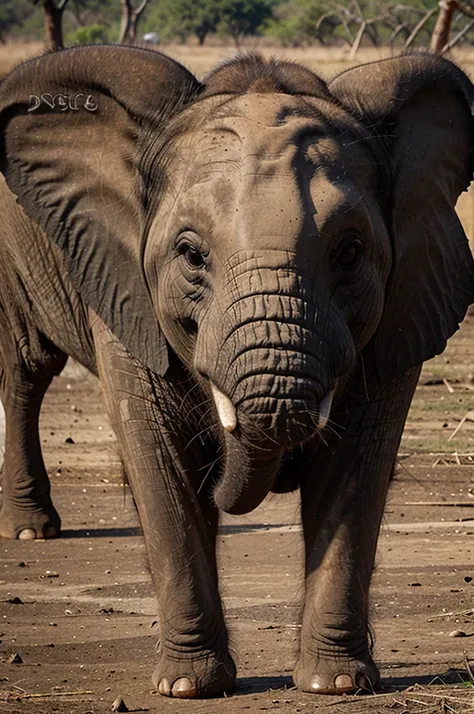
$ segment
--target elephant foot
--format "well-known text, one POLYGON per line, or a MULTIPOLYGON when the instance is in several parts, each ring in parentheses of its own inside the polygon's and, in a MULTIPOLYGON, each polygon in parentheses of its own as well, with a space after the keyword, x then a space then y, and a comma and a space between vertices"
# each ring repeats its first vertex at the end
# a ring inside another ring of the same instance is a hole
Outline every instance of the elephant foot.
POLYGON ((216 697, 232 692, 235 688, 236 668, 232 659, 228 653, 223 656, 208 652, 192 658, 187 657, 179 660, 163 655, 152 677, 152 684, 160 694, 168 697, 190 699, 216 697))
POLYGON ((334 658, 330 660, 319 659, 311 663, 307 662, 299 662, 295 669, 294 678, 295 685, 300 689, 309 693, 336 695, 359 692, 374 693, 379 685, 379 673, 371 658, 367 661, 334 658))
POLYGON ((0 538, 11 539, 29 540, 54 538, 59 536, 61 527, 60 517, 51 502, 47 506, 29 505, 27 508, 23 503, 21 508, 4 502, 0 514, 0 538))

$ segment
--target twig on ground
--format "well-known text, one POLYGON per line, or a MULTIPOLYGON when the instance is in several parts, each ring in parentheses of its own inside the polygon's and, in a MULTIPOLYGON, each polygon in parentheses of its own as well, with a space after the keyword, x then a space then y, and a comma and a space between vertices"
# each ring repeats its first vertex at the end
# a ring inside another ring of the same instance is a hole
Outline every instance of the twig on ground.
POLYGON ((450 507, 466 507, 470 508, 474 507, 474 501, 416 501, 414 502, 405 502, 404 505, 407 506, 417 506, 450 507))
POLYGON ((452 394, 453 394, 455 390, 453 388, 449 382, 446 378, 443 378, 442 382, 446 387, 449 393, 452 394))
POLYGON ((61 696, 79 696, 92 695, 95 693, 90 690, 82 690, 78 691, 59 692, 39 693, 26 693, 17 695, 22 699, 48 698, 50 698, 61 696))
POLYGON ((474 421, 474 410, 470 410, 464 415, 455 429, 449 437, 447 441, 451 441, 462 427, 466 421, 474 421))
POLYGON ((429 619, 441 618, 454 615, 457 616, 461 615, 462 616, 469 616, 474 614, 474 609, 470 609, 461 611, 453 611, 436 614, 435 615, 431 615, 429 619))
POLYGON ((470 681, 474 684, 474 674, 472 668, 471 668, 469 660, 466 654, 465 654, 464 658, 464 662, 467 670, 470 681))

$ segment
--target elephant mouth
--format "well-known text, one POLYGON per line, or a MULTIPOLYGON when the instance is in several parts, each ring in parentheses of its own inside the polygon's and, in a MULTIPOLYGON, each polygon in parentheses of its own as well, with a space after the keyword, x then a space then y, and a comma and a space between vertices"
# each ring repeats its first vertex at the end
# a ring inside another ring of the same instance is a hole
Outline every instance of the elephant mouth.
POLYGON ((250 413, 240 405, 237 409, 228 396, 211 383, 211 390, 217 413, 224 435, 224 453, 222 474, 215 486, 213 494, 215 503, 218 508, 230 514, 237 515, 248 513, 260 505, 271 489, 277 476, 283 455, 285 451, 309 440, 328 424, 334 393, 333 389, 311 409, 309 404, 302 402, 300 406, 297 400, 289 400, 293 407, 293 413, 250 413))
MULTIPOLYGON (((234 432, 238 425, 238 417, 236 408, 229 397, 225 394, 211 381, 210 384, 212 395, 221 426, 226 432, 230 433, 234 432)), ((321 430, 325 428, 329 420, 335 389, 333 387, 319 403, 312 418, 312 422, 314 425, 314 430, 321 430)))

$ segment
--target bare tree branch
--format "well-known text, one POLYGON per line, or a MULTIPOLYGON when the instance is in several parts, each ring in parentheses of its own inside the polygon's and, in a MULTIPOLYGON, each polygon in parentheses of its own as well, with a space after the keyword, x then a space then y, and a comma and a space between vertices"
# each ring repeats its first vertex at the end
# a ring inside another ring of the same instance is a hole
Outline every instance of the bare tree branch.
POLYGON ((136 8, 134 12, 137 17, 138 19, 145 9, 148 3, 148 0, 142 0, 141 4, 136 8))
POLYGON ((137 29, 140 18, 148 3, 148 0, 144 0, 135 8, 132 3, 132 0, 122 0, 122 17, 120 37, 120 42, 132 44, 136 39, 137 29))
POLYGON ((426 13, 416 25, 404 44, 403 49, 406 50, 410 46, 426 23, 430 18, 436 11, 436 9, 431 9, 426 13))
POLYGON ((408 30, 409 25, 408 21, 404 21, 404 22, 398 24, 394 29, 391 35, 390 34, 389 43, 392 48, 396 38, 399 34, 405 30, 408 30))
POLYGON ((464 28, 453 37, 442 49, 442 54, 448 51, 457 44, 468 31, 474 24, 474 20, 470 20, 464 28))
POLYGON ((364 33, 367 27, 367 22, 362 20, 360 27, 348 56, 350 60, 354 59, 359 48, 364 33))
POLYGON ((323 22, 327 19, 332 16, 336 16, 336 13, 332 11, 322 15, 318 20, 316 24, 316 30, 320 29, 323 22))
POLYGON ((451 24, 452 22, 453 16, 458 7, 456 0, 441 0, 439 3, 439 12, 430 43, 430 50, 437 52, 442 52, 444 46, 448 43, 451 24))

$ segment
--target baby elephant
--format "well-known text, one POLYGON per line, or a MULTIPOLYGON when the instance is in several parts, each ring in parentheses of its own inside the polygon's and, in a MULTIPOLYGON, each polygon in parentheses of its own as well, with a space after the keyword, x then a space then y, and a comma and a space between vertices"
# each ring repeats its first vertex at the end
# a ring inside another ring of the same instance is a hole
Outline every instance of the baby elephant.
POLYGON ((305 593, 300 650, 294 677, 297 686, 308 692, 335 693, 377 688, 378 678, 368 639, 368 594, 380 522, 401 433, 423 361, 441 352, 474 298, 474 262, 453 205, 470 183, 472 170, 474 86, 454 64, 430 54, 406 55, 348 69, 328 84, 303 66, 249 55, 223 63, 200 82, 177 62, 153 50, 108 46, 69 49, 30 60, 16 68, 0 85, 0 168, 5 178, 0 189, 0 388, 7 426, 0 533, 3 538, 50 538, 60 534, 60 519, 53 505, 38 436, 38 418, 43 395, 70 355, 99 376, 141 520, 157 596, 160 619, 160 647, 153 682, 162 695, 185 698, 213 696, 233 690, 236 676, 218 591, 215 544, 219 510, 234 514, 249 513, 270 492, 300 488, 306 560, 305 593))

